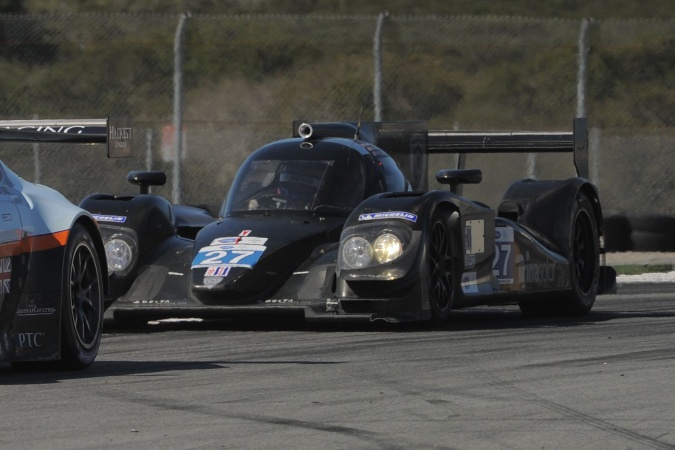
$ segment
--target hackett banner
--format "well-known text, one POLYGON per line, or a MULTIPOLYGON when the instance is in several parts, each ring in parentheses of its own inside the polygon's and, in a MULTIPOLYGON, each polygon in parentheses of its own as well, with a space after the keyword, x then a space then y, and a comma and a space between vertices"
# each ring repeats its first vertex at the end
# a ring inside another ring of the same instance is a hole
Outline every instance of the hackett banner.
POLYGON ((108 118, 108 157, 112 158, 131 157, 132 155, 133 139, 133 133, 132 118, 129 116, 114 116, 108 118))

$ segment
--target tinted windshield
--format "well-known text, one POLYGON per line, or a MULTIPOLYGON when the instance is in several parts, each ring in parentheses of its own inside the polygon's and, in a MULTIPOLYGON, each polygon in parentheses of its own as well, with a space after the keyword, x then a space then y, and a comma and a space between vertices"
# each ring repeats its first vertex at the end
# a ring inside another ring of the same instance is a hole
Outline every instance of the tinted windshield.
POLYGON ((234 195, 230 198, 232 211, 306 210, 315 211, 350 211, 363 199, 365 177, 362 165, 358 158, 353 158, 351 164, 348 160, 344 162, 325 160, 256 160, 251 162, 243 176, 238 177, 238 183, 233 187, 234 195))

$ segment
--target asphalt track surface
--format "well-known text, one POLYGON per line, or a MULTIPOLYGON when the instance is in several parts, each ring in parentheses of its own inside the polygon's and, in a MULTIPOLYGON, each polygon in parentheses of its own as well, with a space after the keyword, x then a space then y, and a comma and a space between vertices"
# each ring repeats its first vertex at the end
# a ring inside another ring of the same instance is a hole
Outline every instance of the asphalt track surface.
POLYGON ((175 449, 321 448, 328 449, 675 449, 675 285, 621 286, 619 294, 599 297, 591 314, 581 319, 526 319, 513 307, 472 309, 455 312, 451 326, 441 329, 416 326, 319 326, 287 321, 241 321, 156 323, 143 330, 126 330, 107 323, 99 357, 93 366, 84 372, 20 373, 0 364, 1 421, 0 448, 5 449, 175 449))

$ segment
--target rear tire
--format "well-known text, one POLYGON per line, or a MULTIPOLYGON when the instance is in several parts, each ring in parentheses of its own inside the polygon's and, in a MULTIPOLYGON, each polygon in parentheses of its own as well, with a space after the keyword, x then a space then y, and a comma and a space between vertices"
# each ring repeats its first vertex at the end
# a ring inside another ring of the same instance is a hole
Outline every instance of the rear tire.
POLYGON ((588 313, 594 304, 598 289, 599 281, 599 240, 597 223, 593 209, 586 195, 579 195, 574 208, 570 240, 570 264, 572 287, 572 294, 564 302, 564 313, 573 316, 582 316, 588 313))
POLYGON ((448 224, 449 213, 442 211, 436 211, 432 216, 427 240, 426 263, 426 270, 429 302, 431 311, 431 323, 443 326, 448 321, 456 290, 456 281, 455 268, 453 263, 452 240, 448 224))
POLYGON ((542 298, 536 300, 528 300, 519 302, 519 307, 522 313, 529 317, 582 316, 590 311, 595 301, 599 284, 599 242, 597 222, 590 202, 584 194, 579 194, 576 199, 571 217, 569 244, 569 260, 571 287, 571 291, 561 298, 543 298, 547 295, 542 293, 542 298))
POLYGON ((75 224, 70 233, 64 256, 61 300, 61 359, 54 361, 15 361, 10 363, 16 371, 75 370, 84 369, 92 364, 97 356, 102 334, 103 314, 103 281, 100 261, 92 237, 83 225, 75 224))
POLYGON ((92 237, 83 225, 75 224, 71 230, 65 254, 63 273, 62 299, 61 368, 69 370, 76 370, 86 368, 93 363, 98 353, 102 334, 103 318, 103 281, 100 261, 92 237))

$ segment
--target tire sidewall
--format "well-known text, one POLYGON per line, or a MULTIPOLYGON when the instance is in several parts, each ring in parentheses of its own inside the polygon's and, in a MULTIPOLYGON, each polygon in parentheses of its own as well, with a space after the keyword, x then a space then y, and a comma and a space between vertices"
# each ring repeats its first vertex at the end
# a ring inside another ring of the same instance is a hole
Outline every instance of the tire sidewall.
POLYGON ((453 240, 449 224, 450 213, 440 210, 436 210, 431 216, 427 233, 427 238, 426 242, 427 250, 426 260, 427 292, 427 296, 431 312, 431 322, 438 325, 444 325, 449 319, 450 313, 456 296, 457 288, 457 281, 456 270, 453 253, 454 240, 453 240), (432 233, 435 225, 440 222, 444 227, 448 241, 449 251, 450 279, 451 283, 450 290, 450 297, 448 301, 448 305, 442 309, 431 298, 433 287, 432 281, 430 277, 430 269, 429 264, 430 256, 428 253, 432 251, 431 242, 432 233))
POLYGON ((575 201, 570 226, 569 256, 570 272, 570 277, 572 288, 572 295, 566 306, 569 313, 573 315, 583 315, 590 311, 595 301, 599 284, 599 240, 597 223, 591 203, 585 195, 579 195, 575 201), (576 222, 581 214, 586 214, 589 220, 592 232, 592 241, 594 256, 594 263, 593 278, 589 289, 585 291, 581 288, 576 274, 575 265, 574 244, 574 235, 576 222))
POLYGON ((79 369, 87 367, 93 363, 98 353, 102 334, 103 318, 103 283, 101 267, 93 240, 90 234, 83 225, 75 224, 71 231, 65 253, 64 260, 62 294, 61 346, 62 366, 67 369, 79 369), (81 342, 75 329, 75 324, 72 312, 72 295, 70 283, 72 261, 78 249, 86 249, 90 254, 94 264, 97 279, 98 293, 94 300, 97 304, 98 315, 96 335, 94 341, 88 344, 81 342))

